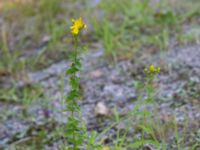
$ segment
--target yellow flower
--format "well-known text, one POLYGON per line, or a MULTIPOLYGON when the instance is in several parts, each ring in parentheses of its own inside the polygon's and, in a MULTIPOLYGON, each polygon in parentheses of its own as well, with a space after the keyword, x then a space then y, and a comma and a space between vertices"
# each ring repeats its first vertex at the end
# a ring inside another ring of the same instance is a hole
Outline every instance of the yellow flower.
POLYGON ((81 17, 80 18, 76 20, 72 19, 72 21, 73 25, 70 27, 72 35, 73 34, 74 35, 78 35, 80 31, 81 30, 87 27, 86 26, 86 25, 83 21, 81 17))
POLYGON ((154 75, 159 73, 160 72, 160 68, 158 67, 157 69, 154 65, 150 65, 149 68, 145 68, 144 70, 146 74, 149 74, 154 75))

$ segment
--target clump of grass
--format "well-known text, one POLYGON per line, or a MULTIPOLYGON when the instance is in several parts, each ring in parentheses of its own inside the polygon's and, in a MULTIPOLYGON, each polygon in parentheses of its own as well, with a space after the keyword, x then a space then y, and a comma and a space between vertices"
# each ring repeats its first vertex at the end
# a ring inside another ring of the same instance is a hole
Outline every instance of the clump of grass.
POLYGON ((115 39, 116 41, 115 36, 115 31, 114 24, 113 24, 107 20, 106 19, 103 21, 103 25, 102 26, 98 26, 98 22, 99 23, 96 19, 93 18, 92 20, 94 31, 95 32, 97 37, 101 37, 103 46, 104 46, 105 55, 112 58, 112 60, 115 60, 116 56, 116 51, 114 49, 116 48, 115 39))
POLYGON ((24 69, 25 63, 25 61, 23 60, 18 60, 17 64, 16 62, 17 60, 17 56, 18 58, 20 54, 19 52, 12 53, 10 50, 9 39, 9 30, 7 26, 3 24, 0 29, 0 60, 0 74, 9 74, 18 72, 20 70, 24 69))

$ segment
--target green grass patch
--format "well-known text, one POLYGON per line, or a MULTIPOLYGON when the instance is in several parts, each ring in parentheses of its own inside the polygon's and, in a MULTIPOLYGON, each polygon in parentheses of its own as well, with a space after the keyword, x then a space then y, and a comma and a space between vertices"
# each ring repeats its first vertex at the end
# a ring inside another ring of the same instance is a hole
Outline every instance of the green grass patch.
POLYGON ((102 0, 102 1, 97 8, 103 11, 102 17, 96 18, 92 18, 92 22, 94 30, 95 36, 102 41, 104 46, 106 55, 121 54, 125 54, 128 52, 134 52, 145 47, 154 47, 158 50, 166 50, 170 45, 170 38, 180 37, 177 39, 183 39, 189 41, 194 41, 191 36, 183 37, 184 33, 182 26, 188 19, 195 17, 198 9, 190 9, 187 14, 176 10, 174 6, 173 8, 170 3, 165 2, 161 2, 153 5, 147 0, 142 1, 138 0, 132 0, 134 1, 127 0, 123 1, 117 0, 109 0, 111 1, 102 0))

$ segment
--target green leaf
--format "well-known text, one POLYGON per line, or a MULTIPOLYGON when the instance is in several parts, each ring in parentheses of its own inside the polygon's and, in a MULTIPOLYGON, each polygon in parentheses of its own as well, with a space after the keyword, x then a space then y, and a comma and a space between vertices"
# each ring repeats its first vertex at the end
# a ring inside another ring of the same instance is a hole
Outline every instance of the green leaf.
POLYGON ((152 134, 153 132, 152 128, 151 128, 148 126, 140 125, 140 126, 144 132, 149 133, 147 134, 152 134))
POLYGON ((153 140, 142 140, 144 141, 140 140, 142 141, 137 141, 134 143, 129 145, 130 148, 139 148, 139 147, 144 145, 149 144, 156 146, 156 147, 160 147, 160 143, 157 142, 153 140))
POLYGON ((71 77, 69 83, 72 89, 79 89, 79 84, 80 78, 78 77, 71 77))
POLYGON ((73 100, 76 98, 79 98, 80 97, 79 94, 78 90, 71 90, 68 94, 67 99, 68 101, 73 100))

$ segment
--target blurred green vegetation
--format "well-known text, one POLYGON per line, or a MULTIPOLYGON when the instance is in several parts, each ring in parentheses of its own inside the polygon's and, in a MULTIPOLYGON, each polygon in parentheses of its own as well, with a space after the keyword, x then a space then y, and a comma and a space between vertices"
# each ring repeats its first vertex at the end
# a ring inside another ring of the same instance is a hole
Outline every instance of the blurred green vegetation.
MULTIPOLYGON (((83 37, 83 41, 89 45, 97 42, 102 44, 105 52, 105 58, 111 62, 123 59, 133 59, 136 52, 141 52, 145 48, 157 52, 164 51, 176 46, 182 46, 193 43, 197 43, 199 39, 196 35, 196 31, 200 31, 199 25, 200 9, 200 1, 196 0, 190 1, 185 0, 181 1, 177 0, 173 2, 165 0, 160 1, 159 3, 153 4, 148 0, 100 0, 98 4, 93 7, 92 0, 40 0, 36 1, 32 0, 0 0, 0 76, 13 76, 12 88, 0 88, 0 100, 15 103, 19 103, 25 106, 31 105, 36 100, 44 96, 43 89, 36 85, 24 88, 20 90, 16 88, 15 82, 19 77, 24 77, 25 71, 36 71, 44 68, 54 63, 68 58, 72 48, 72 41, 69 32, 69 27, 71 23, 71 19, 81 16, 85 19, 88 25, 88 30, 83 37), (191 27, 189 29, 185 27, 191 27)), ((156 135, 158 141, 165 145, 164 140, 169 128, 176 132, 176 140, 181 140, 179 144, 184 144, 185 137, 180 137, 177 130, 177 125, 174 121, 164 125, 151 123, 144 129, 152 135, 156 135)), ((116 149, 120 149, 127 136, 122 137, 117 137, 119 142, 115 145, 116 149)), ((41 138, 46 136, 45 130, 41 130, 41 138)), ((116 112, 116 123, 121 121, 116 112)), ((142 143, 136 143, 131 145, 133 148, 142 143)), ((194 97, 198 97, 197 93, 192 93, 194 97)), ((2 112, 1 118, 6 117, 2 112)), ((196 142, 192 149, 195 149, 196 142)))
POLYGON ((170 39, 173 38, 177 43, 182 44, 183 42, 188 43, 195 41, 195 37, 187 36, 184 32, 182 26, 185 22, 189 21, 188 18, 193 20, 198 14, 199 7, 190 8, 185 14, 185 11, 176 11, 176 6, 172 6, 166 1, 162 1, 159 3, 150 5, 148 0, 141 1, 137 0, 132 1, 128 0, 121 1, 119 0, 111 0, 109 1, 103 0, 99 6, 99 10, 103 10, 104 14, 101 20, 93 19, 92 24, 94 28, 94 32, 98 39, 102 40, 102 42, 108 55, 115 53, 119 53, 121 55, 131 51, 134 52, 139 50, 145 47, 154 47, 157 51, 162 50, 166 50, 170 45, 170 39))
POLYGON ((0 45, 1 53, 0 72, 6 71, 14 73, 24 68, 31 70, 37 70, 43 68, 56 61, 67 58, 71 48, 70 46, 72 41, 68 37, 70 22, 71 18, 83 16, 91 26, 88 30, 85 40, 88 43, 101 42, 104 47, 106 56, 116 61, 119 59, 127 59, 132 58, 134 53, 137 52, 145 47, 154 49, 155 51, 166 50, 172 45, 171 41, 172 37, 176 44, 185 44, 197 42, 196 36, 192 34, 187 34, 183 27, 186 24, 196 25, 197 23, 196 17, 200 15, 197 1, 191 2, 184 1, 184 3, 179 1, 171 3, 165 0, 155 4, 152 4, 147 0, 142 1, 138 0, 108 0, 110 1, 103 0, 99 1, 98 5, 93 6, 89 0, 78 1, 50 0, 33 1, 23 0, 13 1, 15 0, 11 0, 7 1, 2 1, 0 9, 1 13, 1 28, 0 45), (22 57, 24 59, 18 59, 22 57))

